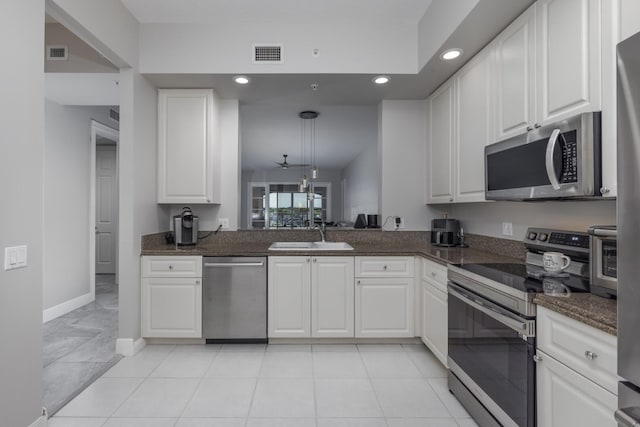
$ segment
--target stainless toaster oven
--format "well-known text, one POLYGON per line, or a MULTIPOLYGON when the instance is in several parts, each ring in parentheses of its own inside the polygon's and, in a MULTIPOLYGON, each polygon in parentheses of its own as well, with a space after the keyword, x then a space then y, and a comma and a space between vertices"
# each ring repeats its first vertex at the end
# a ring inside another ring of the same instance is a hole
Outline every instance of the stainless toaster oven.
POLYGON ((591 292, 598 295, 614 299, 617 295, 617 230, 616 226, 591 226, 588 231, 590 236, 590 278, 591 292))

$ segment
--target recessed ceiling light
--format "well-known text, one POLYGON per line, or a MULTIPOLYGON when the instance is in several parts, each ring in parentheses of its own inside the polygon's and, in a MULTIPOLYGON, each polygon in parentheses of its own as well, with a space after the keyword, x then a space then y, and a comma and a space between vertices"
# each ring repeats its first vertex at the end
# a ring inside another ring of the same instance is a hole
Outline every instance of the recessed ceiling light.
POLYGON ((388 83, 390 79, 388 76, 375 76, 372 81, 376 84, 381 85, 388 83))
POLYGON ((451 60, 459 57, 462 53, 462 49, 454 48, 456 49, 450 49, 446 51, 441 54, 441 59, 446 60, 451 60))
POLYGON ((251 80, 247 77, 245 76, 236 76, 232 79, 238 84, 245 85, 249 83, 250 81, 251 80))

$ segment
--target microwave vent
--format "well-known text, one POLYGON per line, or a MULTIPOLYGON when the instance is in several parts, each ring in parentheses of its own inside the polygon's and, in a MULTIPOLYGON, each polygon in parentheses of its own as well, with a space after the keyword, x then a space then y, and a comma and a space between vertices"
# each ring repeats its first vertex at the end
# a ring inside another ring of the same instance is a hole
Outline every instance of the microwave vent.
POLYGON ((282 50, 282 45, 253 45, 253 63, 268 64, 279 64, 283 63, 282 50))
POLYGON ((47 60, 68 60, 68 46, 64 45, 46 45, 46 56, 47 60))

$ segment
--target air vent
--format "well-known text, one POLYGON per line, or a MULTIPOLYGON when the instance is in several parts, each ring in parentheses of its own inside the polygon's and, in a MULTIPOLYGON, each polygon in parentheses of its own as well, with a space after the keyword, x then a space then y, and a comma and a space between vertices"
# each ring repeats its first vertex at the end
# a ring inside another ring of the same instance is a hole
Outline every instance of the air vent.
POLYGON ((68 60, 68 46, 64 45, 47 45, 46 50, 47 60, 68 60))
POLYGON ((109 109, 108 114, 110 119, 114 121, 119 123, 119 111, 112 107, 109 107, 109 109))
POLYGON ((283 63, 282 50, 282 45, 253 45, 253 63, 268 64, 279 64, 283 63))

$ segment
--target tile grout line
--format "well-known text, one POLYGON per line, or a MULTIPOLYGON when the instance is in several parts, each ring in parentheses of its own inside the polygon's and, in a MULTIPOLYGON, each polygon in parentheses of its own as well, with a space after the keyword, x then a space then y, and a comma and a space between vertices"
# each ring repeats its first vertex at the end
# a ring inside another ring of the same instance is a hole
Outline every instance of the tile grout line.
POLYGON ((367 375, 367 379, 374 395, 377 404, 385 424, 388 427, 387 419, 383 409, 378 395, 376 391, 368 368, 362 356, 360 348, 356 345, 357 352, 367 375))
POLYGON ((250 418, 251 412, 255 398, 262 368, 264 364, 264 360, 266 353, 267 345, 264 349, 263 354, 258 371, 257 376, 254 378, 255 382, 254 387, 247 414, 244 422, 244 426, 247 427, 250 418))

